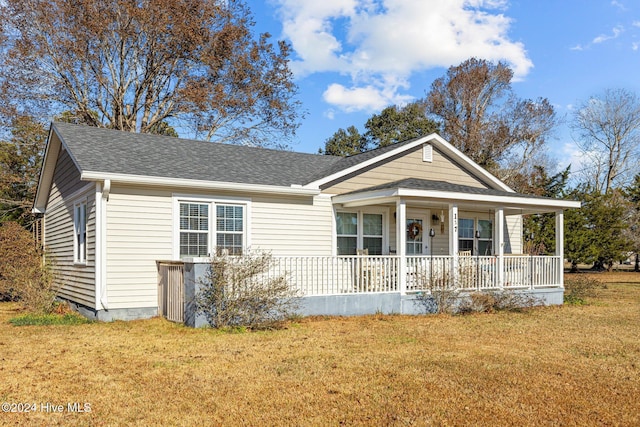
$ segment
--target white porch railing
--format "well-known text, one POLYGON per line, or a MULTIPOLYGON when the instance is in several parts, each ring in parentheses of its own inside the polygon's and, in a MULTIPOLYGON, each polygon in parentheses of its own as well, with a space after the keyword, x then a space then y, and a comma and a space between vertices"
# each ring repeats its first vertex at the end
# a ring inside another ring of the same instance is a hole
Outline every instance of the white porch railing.
POLYGON ((561 286, 562 263, 559 256, 521 256, 505 255, 502 274, 497 270, 499 265, 498 258, 494 256, 406 256, 406 266, 405 287, 402 288, 399 274, 401 259, 397 256, 358 256, 312 257, 307 256, 273 257, 274 265, 267 275, 280 275, 286 273, 290 283, 305 296, 356 293, 417 291, 435 289, 446 287, 468 291, 494 289, 517 289, 561 286))

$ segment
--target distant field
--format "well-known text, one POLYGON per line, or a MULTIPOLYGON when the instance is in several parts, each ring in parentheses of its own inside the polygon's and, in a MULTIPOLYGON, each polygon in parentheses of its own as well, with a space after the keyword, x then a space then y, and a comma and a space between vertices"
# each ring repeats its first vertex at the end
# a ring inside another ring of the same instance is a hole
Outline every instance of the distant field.
POLYGON ((617 273, 594 275, 608 284, 588 305, 539 308, 527 312, 454 316, 380 316, 305 319, 279 331, 232 334, 186 328, 161 319, 66 326, 12 326, 7 321, 18 314, 15 304, 0 303, 0 402, 37 405, 33 413, 0 413, 1 425, 396 425, 640 425, 640 273, 617 273), (80 414, 69 409, 91 409, 80 414), (63 413, 52 413, 61 404, 63 413))

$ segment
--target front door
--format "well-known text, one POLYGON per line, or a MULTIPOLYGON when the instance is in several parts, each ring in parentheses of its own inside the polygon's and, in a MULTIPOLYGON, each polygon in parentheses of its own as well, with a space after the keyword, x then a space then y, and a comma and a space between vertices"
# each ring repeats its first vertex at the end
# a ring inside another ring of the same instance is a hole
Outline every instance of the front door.
POLYGON ((426 248, 424 244, 424 233, 426 226, 427 228, 426 216, 409 214, 407 217, 406 229, 406 255, 421 255, 426 253, 426 248))

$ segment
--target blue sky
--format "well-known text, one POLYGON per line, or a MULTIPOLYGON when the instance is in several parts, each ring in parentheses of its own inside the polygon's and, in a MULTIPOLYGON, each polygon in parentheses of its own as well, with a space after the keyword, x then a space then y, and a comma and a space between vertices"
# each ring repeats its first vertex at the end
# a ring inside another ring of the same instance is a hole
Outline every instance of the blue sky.
MULTIPOLYGON (((640 0, 369 0, 255 0, 250 3, 259 33, 268 31, 277 39, 287 40, 293 46, 292 67, 300 92, 300 99, 308 113, 299 131, 295 151, 316 152, 337 129, 355 125, 360 128, 370 116, 388 105, 404 103, 424 96, 434 79, 444 75, 448 67, 473 56, 494 61, 503 60, 510 64, 517 78, 512 87, 520 98, 548 97, 560 116, 570 120, 574 106, 607 88, 626 88, 640 94, 640 0)), ((577 151, 567 127, 563 126, 557 132, 549 147, 549 153, 561 166, 576 160, 577 151)))

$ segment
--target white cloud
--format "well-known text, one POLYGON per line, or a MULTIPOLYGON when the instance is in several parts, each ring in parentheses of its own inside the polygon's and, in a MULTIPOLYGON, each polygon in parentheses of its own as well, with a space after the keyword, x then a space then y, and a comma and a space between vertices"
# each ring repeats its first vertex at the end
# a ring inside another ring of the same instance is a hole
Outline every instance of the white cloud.
POLYGON ((632 45, 632 50, 636 51, 638 50, 640 46, 640 42, 633 42, 632 45))
POLYGON ((337 83, 332 83, 323 94, 323 99, 328 103, 337 107, 346 112, 363 111, 367 111, 371 112, 380 110, 391 104, 397 104, 401 105, 411 101, 412 97, 405 95, 399 95, 394 88, 386 89, 383 87, 370 85, 362 87, 353 87, 349 88, 337 83))
POLYGON ((622 26, 617 26, 612 29, 612 33, 609 35, 605 35, 603 34, 596 37, 592 42, 595 44, 601 43, 609 40, 617 38, 624 30, 622 26))
POLYGON ((624 11, 628 10, 623 3, 615 0, 613 0, 611 3, 611 5, 618 8, 623 11, 624 11))
POLYGON ((633 21, 632 26, 636 27, 640 27, 640 21, 633 21))
POLYGON ((508 33, 512 20, 502 13, 508 4, 505 0, 277 0, 283 25, 283 35, 290 40, 297 56, 291 65, 296 76, 301 77, 315 73, 334 72, 350 78, 349 88, 336 83, 329 85, 324 95, 326 101, 345 111, 376 110, 391 103, 405 102, 411 98, 401 93, 413 73, 434 68, 455 65, 473 56, 494 61, 504 60, 510 64, 517 79, 522 79, 533 66, 522 43, 509 40, 508 33))

